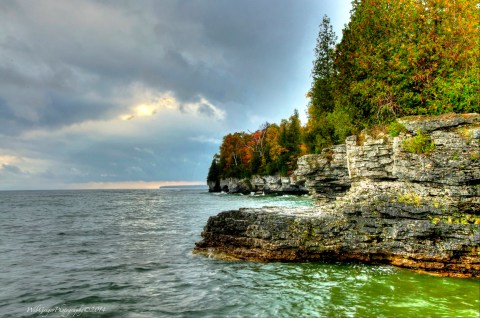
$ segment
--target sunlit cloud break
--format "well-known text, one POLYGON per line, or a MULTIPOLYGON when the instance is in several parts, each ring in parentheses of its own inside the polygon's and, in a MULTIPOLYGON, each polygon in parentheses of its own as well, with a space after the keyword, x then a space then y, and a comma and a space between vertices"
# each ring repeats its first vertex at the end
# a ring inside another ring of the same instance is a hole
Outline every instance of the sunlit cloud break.
POLYGON ((181 103, 174 97, 172 93, 168 92, 163 94, 159 97, 153 98, 149 101, 140 103, 132 107, 128 114, 122 114, 119 118, 125 121, 144 117, 149 117, 153 116, 162 110, 177 110, 183 113, 199 116, 203 116, 212 118, 216 120, 223 120, 225 117, 225 111, 217 107, 203 96, 199 96, 197 102, 187 103, 181 103))

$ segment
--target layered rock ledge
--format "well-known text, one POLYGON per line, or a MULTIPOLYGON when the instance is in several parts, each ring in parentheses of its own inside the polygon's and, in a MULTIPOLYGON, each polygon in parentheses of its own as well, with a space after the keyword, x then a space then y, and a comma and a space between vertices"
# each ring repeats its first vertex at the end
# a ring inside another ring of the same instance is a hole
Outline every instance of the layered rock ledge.
POLYGON ((217 192, 221 191, 231 193, 236 193, 249 194, 253 192, 255 193, 270 194, 291 194, 298 195, 307 194, 308 190, 301 184, 298 184, 295 177, 283 177, 279 175, 266 176, 254 175, 250 178, 241 179, 237 178, 232 178, 220 179, 217 187, 216 186, 215 182, 208 182, 209 192, 217 192), (218 191, 214 190, 218 188, 218 191))
POLYGON ((297 181, 320 199, 321 205, 309 208, 280 208, 244 209, 223 212, 210 218, 202 234, 202 241, 196 243, 195 253, 227 258, 261 261, 300 261, 311 260, 334 261, 358 261, 375 264, 388 264, 450 276, 469 277, 480 277, 480 117, 477 113, 429 118, 416 117, 400 119, 407 130, 394 138, 385 134, 356 136, 348 137, 345 145, 337 146, 319 155, 310 155, 299 159, 299 169, 295 173, 297 181), (404 141, 415 137, 421 131, 434 143, 434 149, 427 154, 412 153, 404 149, 404 141))

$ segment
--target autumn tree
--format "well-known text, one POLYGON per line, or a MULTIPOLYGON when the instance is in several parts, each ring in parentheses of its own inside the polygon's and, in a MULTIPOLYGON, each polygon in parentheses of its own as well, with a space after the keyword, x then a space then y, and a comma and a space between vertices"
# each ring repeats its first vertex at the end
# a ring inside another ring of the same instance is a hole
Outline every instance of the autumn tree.
POLYGON ((250 133, 249 138, 245 138, 245 146, 248 150, 250 154, 250 165, 249 169, 251 174, 257 174, 263 172, 262 160, 265 156, 266 142, 266 134, 269 124, 265 122, 256 132, 250 133))
POLYGON ((220 149, 220 162, 221 176, 225 178, 226 177, 237 177, 245 175, 247 161, 249 161, 249 157, 246 151, 245 147, 245 143, 246 133, 238 133, 229 134, 224 137, 220 149))
POLYGON ((271 124, 267 129, 265 137, 266 144, 265 155, 263 159, 262 164, 265 168, 264 169, 266 175, 272 175, 279 172, 280 168, 279 165, 280 157, 285 153, 289 151, 280 144, 280 127, 276 124, 271 124))

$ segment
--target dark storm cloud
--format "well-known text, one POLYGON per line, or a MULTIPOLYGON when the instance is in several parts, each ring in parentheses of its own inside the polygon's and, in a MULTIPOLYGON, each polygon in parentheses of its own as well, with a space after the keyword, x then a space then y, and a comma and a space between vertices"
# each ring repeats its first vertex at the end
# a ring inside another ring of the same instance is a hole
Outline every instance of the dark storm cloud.
POLYGON ((15 135, 23 131, 47 126, 51 128, 56 128, 84 121, 105 118, 109 111, 113 111, 114 105, 110 103, 88 100, 89 99, 78 95, 71 96, 63 92, 55 91, 46 91, 44 97, 44 103, 42 106, 42 111, 37 113, 34 119, 26 118, 13 111, 14 106, 9 106, 4 100, 0 99, 0 134, 9 135, 15 135))
POLYGON ((289 0, 199 1, 195 0, 85 1, 18 1, 2 0, 0 6, 0 158, 23 158, 21 162, 0 166, 0 176, 25 171, 29 177, 39 176, 38 184, 50 180, 69 182, 144 180, 203 180, 213 155, 218 149, 217 140, 231 130, 253 130, 265 119, 271 122, 290 115, 306 93, 318 24, 326 12, 335 19, 335 10, 345 9, 346 1, 289 0), (129 118, 129 126, 122 123, 119 118, 129 118), (162 104, 166 96, 171 99, 171 104, 162 104), (135 109, 145 103, 145 109, 135 109))
MULTIPOLYGON (((118 2, 60 2, 56 1, 20 2, 12 5, 3 13, 7 34, 0 41, 4 58, 1 64, 0 83, 7 84, 17 93, 32 94, 32 98, 22 103, 29 103, 28 108, 44 107, 50 113, 60 112, 65 124, 86 120, 84 114, 90 113, 93 119, 108 111, 108 107, 95 107, 95 112, 88 109, 89 100, 82 100, 85 92, 91 91, 104 96, 112 95, 112 88, 138 81, 156 89, 172 91, 182 100, 188 101, 200 94, 219 103, 238 102, 254 107, 255 98, 264 99, 258 94, 286 85, 288 78, 298 65, 298 47, 305 37, 305 19, 317 19, 318 5, 313 1, 303 1, 300 6, 295 0, 277 2, 263 1, 154 1, 127 2, 122 5, 118 2), (48 102, 52 95, 62 96, 61 103, 48 102), (81 104, 87 108, 84 112, 75 110, 81 104), (38 99, 47 98, 44 106, 38 99)), ((37 116, 29 122, 47 126, 58 124, 51 116, 37 116)), ((13 99, 6 107, 15 108, 17 100, 13 99)), ((4 90, 0 90, 0 96, 7 95, 4 90)))

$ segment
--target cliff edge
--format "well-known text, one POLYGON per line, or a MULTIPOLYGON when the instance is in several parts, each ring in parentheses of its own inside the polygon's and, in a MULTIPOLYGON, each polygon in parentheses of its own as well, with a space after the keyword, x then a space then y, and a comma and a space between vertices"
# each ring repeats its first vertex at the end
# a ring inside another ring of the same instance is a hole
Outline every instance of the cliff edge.
POLYGON ((388 264, 450 276, 469 277, 480 277, 480 114, 450 114, 434 117, 406 117, 398 120, 398 136, 394 137, 381 132, 348 137, 345 144, 326 149, 322 154, 301 157, 293 177, 299 187, 304 187, 319 199, 319 206, 293 209, 281 208, 244 209, 223 212, 209 219, 202 234, 202 241, 196 243, 195 253, 228 258, 264 261, 344 260, 380 264, 388 264))

